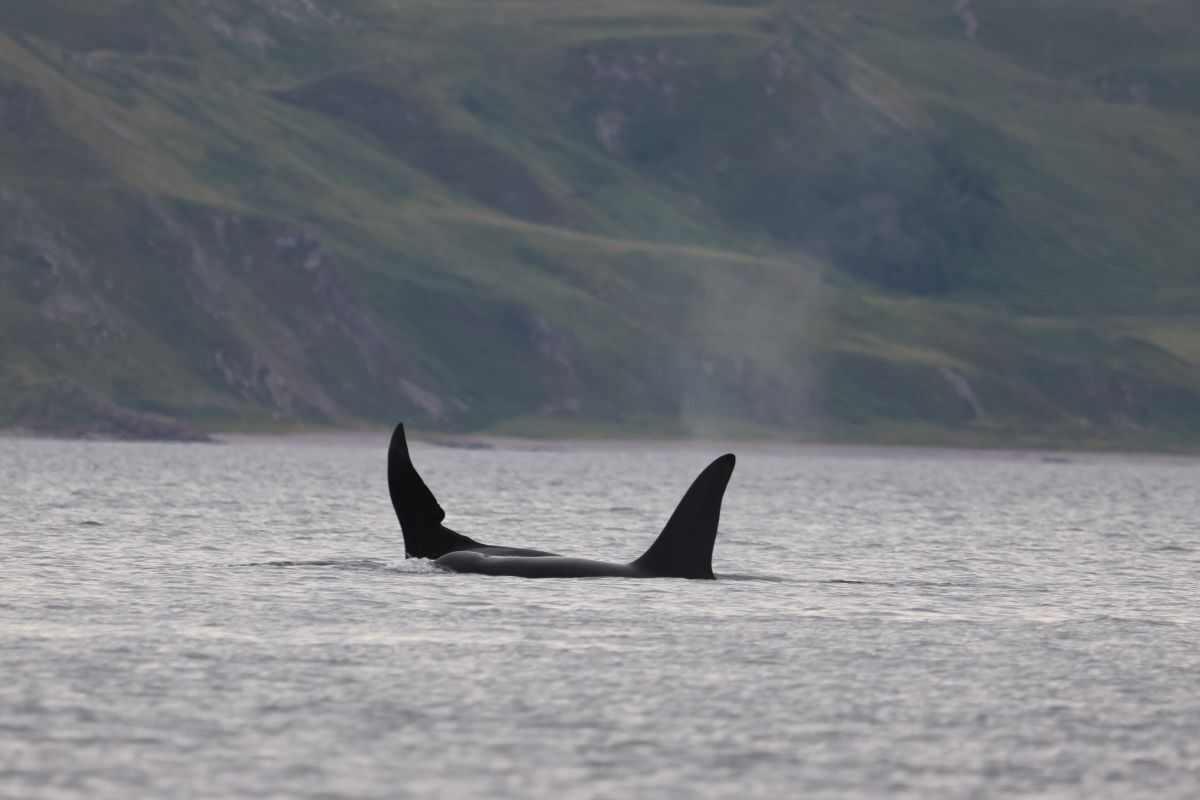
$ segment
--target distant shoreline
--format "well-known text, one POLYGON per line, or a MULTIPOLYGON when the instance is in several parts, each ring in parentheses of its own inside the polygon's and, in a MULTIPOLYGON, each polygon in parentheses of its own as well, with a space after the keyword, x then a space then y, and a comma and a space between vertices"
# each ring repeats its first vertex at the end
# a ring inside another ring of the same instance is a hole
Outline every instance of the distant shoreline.
MULTIPOLYGON (((1095 448, 1038 446, 990 447, 977 445, 826 442, 727 437, 687 438, 666 434, 638 436, 580 435, 536 437, 485 433, 447 433, 409 429, 410 441, 420 446, 467 450, 568 451, 595 451, 618 450, 731 452, 749 454, 911 459, 918 458, 1039 462, 1044 463, 1084 463, 1112 459, 1166 462, 1200 462, 1200 451, 1143 449, 1100 446, 1095 448)), ((0 440, 27 439, 104 442, 196 444, 272 444, 288 446, 345 446, 386 448, 391 427, 255 432, 209 432, 207 441, 177 440, 166 438, 129 439, 94 435, 77 436, 18 428, 0 428, 0 440)))
MULTIPOLYGON (((648 437, 610 438, 569 437, 549 439, 482 434, 428 434, 417 431, 410 434, 410 442, 418 445, 467 450, 512 450, 557 452, 618 450, 732 452, 738 454, 794 455, 906 460, 916 458, 1007 461, 1025 461, 1041 463, 1082 463, 1112 459, 1166 462, 1200 462, 1200 453, 1179 453, 1148 451, 1082 450, 1058 450, 1027 448, 1001 448, 839 443, 814 443, 765 440, 656 438, 648 437)), ((276 443, 300 446, 343 445, 385 447, 391 430, 381 429, 377 431, 318 432, 213 435, 219 443, 276 443)))
MULTIPOLYGON (((480 433, 451 434, 419 431, 410 432, 410 441, 419 446, 467 450, 502 450, 559 452, 616 450, 733 452, 739 454, 784 455, 909 460, 913 459, 1015 461, 1038 463, 1090 463, 1115 459, 1153 462, 1200 463, 1200 453, 1172 452, 1150 450, 1002 448, 936 445, 827 443, 726 438, 630 437, 582 437, 539 438, 480 433)), ((265 444, 302 447, 343 446, 385 449, 391 429, 381 427, 376 429, 359 429, 246 433, 242 432, 212 433, 212 444, 265 444)), ((168 440, 127 440, 86 437, 57 436, 15 428, 0 429, 0 439, 30 439, 108 442, 164 442, 168 440)))

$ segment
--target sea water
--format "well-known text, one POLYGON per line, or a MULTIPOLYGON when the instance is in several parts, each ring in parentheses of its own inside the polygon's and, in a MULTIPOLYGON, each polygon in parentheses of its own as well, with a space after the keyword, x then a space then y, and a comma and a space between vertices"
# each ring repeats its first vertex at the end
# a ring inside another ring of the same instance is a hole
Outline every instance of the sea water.
MULTIPOLYGON (((726 497, 714 562, 718 581, 595 579, 537 580, 444 573, 425 560, 407 560, 387 494, 386 434, 353 439, 253 440, 197 445, 0 440, 0 798, 769 798, 982 797, 1193 798, 1200 795, 1200 468, 1191 460, 759 448, 743 448, 726 497)), ((648 546, 695 475, 723 449, 708 445, 459 449, 413 445, 414 459, 457 530, 484 541, 609 560, 631 560, 648 546)))

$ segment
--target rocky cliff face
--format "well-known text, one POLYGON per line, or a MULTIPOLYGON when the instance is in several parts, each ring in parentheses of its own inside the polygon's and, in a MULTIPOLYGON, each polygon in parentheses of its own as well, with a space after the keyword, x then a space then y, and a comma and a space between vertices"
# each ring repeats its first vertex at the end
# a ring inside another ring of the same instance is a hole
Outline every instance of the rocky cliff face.
POLYGON ((266 420, 329 423, 394 414, 433 424, 446 421, 453 398, 436 394, 414 358, 367 313, 337 262, 317 240, 292 224, 212 207, 156 201, 126 187, 102 196, 118 212, 109 218, 123 225, 121 262, 89 252, 86 230, 73 229, 32 195, 6 189, 0 199, 8 211, 5 238, 11 250, 25 255, 10 274, 26 299, 32 327, 27 352, 36 359, 63 360, 98 388, 87 388, 60 375, 25 385, 32 398, 13 421, 36 430, 75 429, 74 417, 97 415, 99 427, 79 429, 116 435, 191 437, 185 426, 161 425, 162 417, 139 417, 139 409, 184 416, 227 413, 239 405, 255 409, 266 420), (144 388, 127 384, 131 372, 159 390, 151 399, 144 388))

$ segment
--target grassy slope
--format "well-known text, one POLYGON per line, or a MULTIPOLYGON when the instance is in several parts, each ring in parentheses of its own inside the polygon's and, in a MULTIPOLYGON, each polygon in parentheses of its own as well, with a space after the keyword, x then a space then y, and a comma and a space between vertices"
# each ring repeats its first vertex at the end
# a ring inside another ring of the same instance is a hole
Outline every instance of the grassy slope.
POLYGON ((295 0, 80 3, 8 2, 0 42, 0 282, 0 421, 60 415, 61 376, 123 404, 218 427, 384 420, 402 415, 431 426, 529 432, 601 430, 760 434, 912 442, 1180 445, 1200 435, 1200 286, 1197 261, 1199 63, 1191 49, 1198 27, 1182 2, 1017 2, 980 7, 973 41, 947 3, 738 3, 349 2, 332 11, 295 0))

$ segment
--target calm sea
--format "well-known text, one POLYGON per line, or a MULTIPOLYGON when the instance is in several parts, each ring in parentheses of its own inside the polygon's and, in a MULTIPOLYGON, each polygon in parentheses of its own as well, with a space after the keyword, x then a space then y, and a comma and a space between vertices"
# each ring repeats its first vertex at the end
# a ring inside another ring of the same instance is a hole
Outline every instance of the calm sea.
MULTIPOLYGON (((426 561, 407 561, 385 488, 386 432, 375 440, 247 440, 219 446, 0 440, 0 798, 790 798, 965 797, 1196 798, 1200 792, 1200 464, 1184 460, 1022 456, 974 458, 934 453, 844 453, 810 450, 743 450, 729 489, 714 561, 719 581, 588 579, 539 581, 442 573, 426 561)), ((414 458, 457 529, 487 541, 612 560, 631 560, 647 547, 696 473, 722 450, 705 446, 463 450, 414 445, 414 458)))

